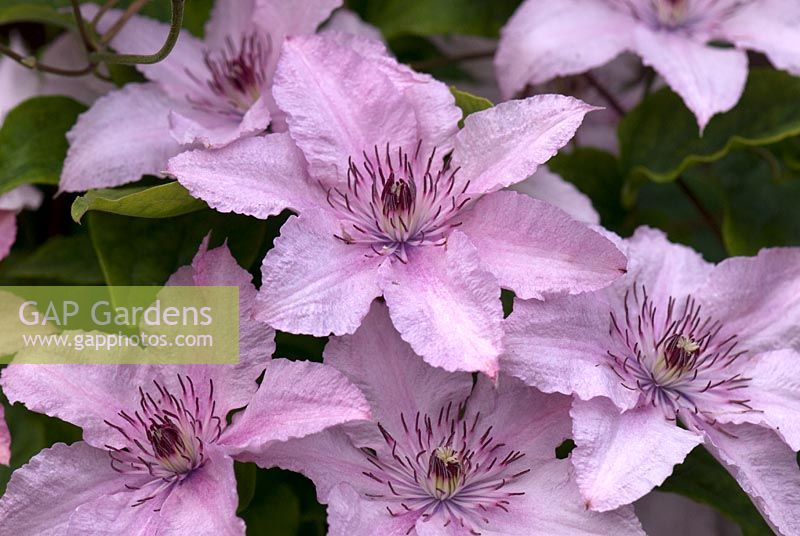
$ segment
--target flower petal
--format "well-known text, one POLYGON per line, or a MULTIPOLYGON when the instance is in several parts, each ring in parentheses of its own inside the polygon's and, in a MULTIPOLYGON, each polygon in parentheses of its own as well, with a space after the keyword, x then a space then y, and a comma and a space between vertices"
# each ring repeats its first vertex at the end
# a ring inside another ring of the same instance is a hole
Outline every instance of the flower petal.
POLYGON ((520 299, 542 298, 549 293, 563 293, 576 294, 606 287, 626 272, 626 258, 613 243, 585 225, 574 220, 561 210, 546 203, 515 192, 504 191, 490 194, 481 198, 464 217, 461 229, 475 246, 483 264, 497 277, 501 286, 512 289, 520 299))
POLYGON ((557 2, 539 2, 528 0, 520 7, 501 31, 501 37, 495 61, 497 76, 504 98, 510 98, 529 84, 540 84, 560 76, 579 74, 607 63, 630 46, 632 40, 631 31, 635 22, 631 17, 612 7, 612 3, 594 0, 561 0, 557 2))
POLYGON ((22 185, 0 196, 0 211, 19 211, 24 209, 37 210, 42 202, 43 196, 40 190, 30 185, 22 185))
POLYGON ((16 240, 17 231, 16 218, 16 211, 0 210, 0 259, 5 258, 10 252, 11 248, 16 240))
POLYGON ((3 405, 0 403, 0 464, 9 466, 11 453, 10 451, 11 437, 5 418, 5 413, 3 405))
POLYGON ((701 131, 706 127, 711 117, 718 113, 728 111, 736 105, 744 89, 748 70, 747 54, 741 50, 715 48, 688 38, 682 33, 663 31, 653 31, 641 25, 636 28, 636 47, 645 64, 653 67, 667 82, 672 89, 682 97, 687 106, 696 115, 701 131))
POLYGON ((204 200, 212 207, 221 212, 233 212, 263 219, 276 214, 287 208, 300 211, 318 206, 325 202, 318 188, 310 183, 305 170, 306 165, 302 154, 290 139, 287 133, 244 139, 225 148, 216 150, 198 150, 182 153, 169 161, 167 172, 178 179, 194 196, 204 200))
POLYGON ((733 257, 722 262, 713 269, 706 284, 698 293, 708 315, 724 324, 726 331, 736 334, 742 345, 752 352, 791 347, 800 350, 800 332, 797 320, 800 316, 800 262, 800 248, 775 248, 761 250, 756 257, 733 257))
POLYGON ((310 210, 284 224, 272 250, 267 254, 262 267, 262 285, 256 305, 256 318, 280 330, 322 336, 332 333, 338 335, 355 331, 369 310, 370 303, 379 295, 380 265, 386 260, 378 256, 369 256, 370 250, 354 245, 346 244, 333 236, 338 232, 338 221, 323 210, 310 210))
POLYGON ((504 102, 486 110, 469 115, 464 121, 464 127, 456 136, 453 160, 461 168, 458 174, 462 181, 470 181, 466 193, 482 193, 496 190, 524 180, 535 172, 539 165, 543 164, 556 154, 558 150, 570 141, 588 112, 598 109, 574 98, 560 95, 540 95, 522 100, 504 102))
POLYGON ((796 45, 800 38, 800 4, 789 0, 762 0, 758 2, 746 3, 721 22, 720 32, 724 38, 743 48, 755 50, 765 53, 775 67, 786 70, 795 75, 800 74, 800 51, 796 45))
POLYGON ((577 474, 576 480, 588 508, 597 511, 608 511, 633 502, 663 482, 671 473, 675 465, 682 462, 692 449, 703 441, 698 434, 679 428, 675 423, 665 419, 660 409, 649 406, 640 407, 621 413, 609 400, 598 398, 587 401, 575 400, 571 413, 573 420, 573 437, 577 447, 570 455, 577 474))
MULTIPOLYGON (((40 80, 39 73, 21 65, 3 54, 0 58, 0 125, 1 127, 6 114, 20 103, 36 94, 40 87, 40 80)), ((28 51, 19 33, 12 31, 10 35, 10 47, 12 51, 25 55, 28 51)))
POLYGON ((325 34, 331 32, 336 32, 363 37, 371 41, 384 42, 383 34, 378 28, 362 20, 357 13, 346 8, 340 8, 333 12, 329 19, 319 33, 325 34))
POLYGON ((120 409, 135 408, 139 401, 138 388, 150 386, 153 378, 152 367, 135 365, 103 366, 87 364, 50 365, 12 364, 3 370, 0 383, 10 402, 22 402, 30 410, 59 418, 83 428, 85 441, 101 449, 105 445, 122 446, 120 433, 103 422, 107 420, 113 422, 120 420, 117 413, 120 409))
POLYGON ((391 273, 383 285, 384 296, 393 322, 404 340, 431 365, 441 367, 449 371, 480 371, 494 378, 498 370, 497 360, 502 348, 501 337, 502 310, 499 287, 494 276, 481 265, 477 250, 463 233, 456 231, 449 236, 446 248, 428 247, 409 251, 408 263, 393 262, 391 273))
POLYGON ((240 38, 253 31, 257 20, 256 11, 256 5, 259 0, 216 0, 204 32, 206 46, 213 49, 222 49, 226 47, 226 40, 240 38))
MULTIPOLYGON (((41 76, 40 95, 63 95, 71 97, 87 105, 91 105, 97 98, 115 89, 115 85, 92 74, 76 77, 46 74, 41 76)), ((86 51, 78 35, 74 31, 59 35, 42 53, 41 63, 68 69, 80 69, 86 65, 86 51)))
POLYGON ((207 453, 207 459, 203 467, 193 472, 173 488, 162 506, 159 527, 161 533, 169 535, 204 534, 226 536, 243 536, 245 532, 245 524, 236 514, 238 503, 237 485, 232 459, 217 449, 209 449, 207 453))
POLYGON ((736 426, 714 427, 706 426, 707 447, 738 481, 742 488, 752 499, 755 505, 778 534, 787 535, 800 534, 800 474, 796 453, 790 448, 771 430, 753 425, 744 424, 736 426))
POLYGON ((329 536, 369 536, 373 535, 390 536, 406 536, 422 514, 422 510, 407 512, 401 509, 393 516, 388 514, 384 505, 379 501, 365 500, 350 484, 344 483, 334 488, 328 498, 328 521, 330 529, 329 536))
POLYGON ((311 174, 315 179, 330 184, 346 179, 349 157, 359 161, 363 152, 390 143, 392 148, 399 146, 411 150, 417 140, 417 125, 412 107, 409 101, 376 66, 374 61, 366 59, 351 48, 345 47, 334 39, 315 36, 287 38, 276 73, 273 93, 278 106, 286 113, 290 134, 306 156, 311 174))
POLYGON ((173 137, 183 145, 188 145, 198 143, 208 148, 214 148, 223 147, 240 138, 264 132, 270 123, 270 114, 266 99, 262 96, 249 108, 242 118, 221 113, 211 110, 187 109, 182 112, 171 112, 169 117, 170 131, 173 137))
POLYGON ((800 451, 800 385, 800 354, 791 350, 778 350, 758 355, 747 361, 747 368, 742 370, 750 379, 746 391, 747 404, 756 410, 719 415, 716 420, 725 423, 749 423, 765 425, 775 430, 793 450, 800 451))
POLYGON ((67 134, 70 145, 61 176, 60 190, 70 192, 117 186, 138 180, 142 175, 151 174, 158 175, 163 171, 169 158, 181 152, 180 145, 170 136, 168 119, 169 111, 177 105, 154 84, 128 84, 122 89, 112 92, 98 100, 89 110, 80 116, 76 124, 67 134))
POLYGON ((13 472, 5 493, 0 500, 0 518, 3 522, 3 533, 24 536, 55 536, 67 533, 71 517, 77 508, 100 497, 124 489, 123 481, 119 474, 112 470, 107 453, 81 442, 69 446, 62 443, 41 451, 27 464, 13 472))
POLYGON ((600 216, 594 208, 591 199, 579 190, 571 183, 566 181, 556 174, 550 171, 546 166, 541 166, 530 178, 509 187, 513 190, 556 206, 580 222, 596 225, 600 225, 600 216))
MULTIPOLYGON (((525 494, 514 498, 507 507, 509 512, 497 511, 488 524, 478 526, 480 533, 487 536, 592 536, 596 535, 645 536, 631 507, 624 507, 612 512, 597 513, 586 509, 574 481, 568 460, 552 460, 538 464, 523 480, 517 482, 517 486, 524 490, 525 494)), ((432 523, 417 523, 417 531, 420 536, 459 535, 464 533, 456 531, 446 533, 432 523)))
POLYGON ((217 409, 222 416, 232 410, 245 407, 258 388, 256 381, 263 371, 275 349, 275 331, 270 327, 251 318, 256 298, 256 290, 252 282, 252 276, 237 263, 226 245, 208 251, 208 237, 205 238, 191 265, 180 269, 168 280, 167 285, 199 286, 239 286, 239 332, 239 362, 234 365, 190 365, 157 367, 153 369, 173 379, 178 373, 190 376, 197 385, 207 385, 213 381, 214 397, 217 409))
POLYGON ((400 336, 391 321, 386 304, 375 301, 358 330, 352 335, 334 338, 325 347, 324 361, 344 373, 365 395, 371 406, 374 420, 391 429, 401 429, 400 413, 409 419, 418 412, 422 414, 436 414, 451 401, 455 405, 465 401, 472 388, 472 375, 467 373, 448 373, 441 369, 432 367, 423 361, 400 336))
POLYGON ((257 451, 268 443, 302 437, 319 432, 332 426, 355 420, 366 420, 370 418, 370 408, 362 393, 340 372, 330 366, 309 362, 294 362, 283 359, 274 359, 267 363, 264 379, 259 389, 243 413, 239 415, 220 439, 220 444, 237 452, 244 450, 257 451))

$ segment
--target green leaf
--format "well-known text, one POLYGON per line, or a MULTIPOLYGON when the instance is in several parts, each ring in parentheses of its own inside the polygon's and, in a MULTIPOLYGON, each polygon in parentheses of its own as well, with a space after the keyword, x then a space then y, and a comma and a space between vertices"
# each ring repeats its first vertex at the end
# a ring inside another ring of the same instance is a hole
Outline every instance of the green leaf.
POLYGON ((618 160, 614 155, 598 149, 590 148, 577 148, 570 152, 561 152, 547 163, 548 167, 565 180, 573 184, 582 192, 591 198, 593 205, 600 215, 603 225, 607 228, 619 232, 626 215, 621 199, 623 183, 618 160))
POLYGON ((673 181, 687 169, 698 164, 717 161, 737 147, 768 145, 800 134, 800 79, 780 71, 764 69, 753 69, 742 97, 733 110, 713 118, 701 138, 695 118, 676 94, 665 88, 648 97, 621 121, 618 132, 620 141, 622 169, 631 189, 629 197, 633 194, 638 183, 647 179, 659 182, 673 181))
POLYGON ((143 218, 168 218, 186 214, 204 209, 206 205, 203 201, 193 198, 185 188, 176 181, 149 187, 131 187, 111 189, 92 190, 74 200, 71 210, 71 214, 74 221, 79 222, 88 211, 96 211, 143 218))
POLYGON ((70 5, 69 0, 3 0, 0 10, 0 25, 23 22, 31 22, 54 25, 66 28, 70 28, 75 26, 74 18, 70 12, 66 12, 62 9, 70 5))
POLYGON ((0 129, 0 194, 24 184, 58 184, 63 162, 65 158, 68 146, 65 135, 75 122, 79 114, 86 110, 85 106, 69 98, 57 96, 46 96, 27 100, 8 113, 0 129))
POLYGON ((226 238, 233 254, 244 268, 250 268, 256 260, 260 261, 264 253, 264 245, 269 222, 243 216, 222 214, 207 210, 164 220, 134 218, 99 212, 90 212, 87 217, 90 233, 107 285, 161 285, 180 267, 190 263, 204 236, 212 232, 211 247, 219 246, 226 238))
POLYGON ((689 454, 683 463, 677 466, 670 477, 659 487, 661 491, 677 493, 713 507, 740 526, 743 536, 770 536, 774 534, 764 521, 748 496, 742 490, 734 478, 702 447, 697 447, 689 454))
POLYGON ((403 34, 424 35, 431 35, 451 33, 497 37, 500 29, 507 21, 521 1, 519 0, 358 0, 349 2, 350 7, 358 11, 364 20, 378 27, 387 39, 403 34))
POLYGON ((83 233, 71 236, 57 236, 52 238, 32 253, 27 255, 20 255, 6 260, 3 264, 0 273, 0 281, 51 283, 79 285, 99 285, 103 283, 103 275, 95 254, 92 243, 87 233, 83 233))
POLYGON ((463 118, 465 118, 472 113, 481 111, 492 107, 493 103, 489 100, 483 97, 477 96, 467 92, 459 90, 454 86, 450 86, 450 92, 454 95, 456 105, 463 111, 463 117, 459 122, 459 127, 463 127, 463 118))
POLYGON ((797 216, 800 205, 800 178, 786 178, 782 173, 776 175, 772 160, 754 153, 742 152, 733 154, 715 166, 711 172, 723 187, 725 203, 722 230, 727 250, 732 255, 755 255, 762 247, 785 246, 800 246, 800 220, 797 216))

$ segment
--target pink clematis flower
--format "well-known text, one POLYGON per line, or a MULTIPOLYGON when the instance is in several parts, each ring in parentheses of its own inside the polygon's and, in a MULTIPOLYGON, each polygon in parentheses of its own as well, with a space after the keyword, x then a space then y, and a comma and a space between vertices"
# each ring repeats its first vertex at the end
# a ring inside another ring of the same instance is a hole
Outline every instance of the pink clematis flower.
POLYGON ((33 187, 28 185, 24 185, 12 190, 7 193, 0 196, 0 259, 5 258, 9 253, 16 239, 17 230, 16 217, 19 211, 25 209, 30 209, 34 210, 38 208, 42 201, 42 195, 40 191, 33 187))
POLYGON ((364 396, 339 372, 320 364, 269 358, 274 348, 274 330, 249 319, 256 293, 249 274, 238 265, 225 247, 207 251, 204 243, 191 266, 180 269, 171 279, 169 284, 194 285, 239 285, 241 305, 241 359, 239 365, 11 365, 3 371, 2 385, 10 400, 24 402, 28 408, 66 420, 84 428, 84 441, 70 445, 58 444, 43 451, 14 473, 0 502, 0 519, 4 532, 22 535, 58 534, 146 534, 183 535, 187 534, 244 535, 244 522, 235 516, 238 504, 232 454, 242 448, 256 448, 321 431, 328 426, 370 417, 364 396), (246 406, 228 425, 228 412, 246 406), (255 381, 263 371, 264 377, 260 387, 255 381))
POLYGON ((578 445, 572 456, 580 489, 590 508, 603 512, 634 501, 661 483, 697 444, 702 443, 727 467, 779 534, 800 534, 800 473, 794 452, 800 449, 800 430, 797 417, 800 411, 800 354, 793 350, 800 347, 800 248, 766 249, 753 258, 730 258, 714 267, 689 248, 669 243, 662 232, 641 228, 626 243, 630 272, 606 290, 584 295, 558 298, 544 302, 518 302, 507 322, 506 354, 501 361, 510 373, 547 392, 576 394, 572 409, 574 441, 578 445))
POLYGON ((289 133, 248 139, 218 151, 193 151, 172 159, 167 170, 194 194, 215 208, 265 218, 290 207, 301 215, 288 221, 263 263, 263 297, 256 306, 256 317, 281 330, 319 335, 353 333, 376 297, 383 295, 402 337, 431 364, 450 370, 480 371, 495 376, 501 345, 501 285, 526 298, 540 298, 547 292, 577 293, 606 286, 624 271, 625 259, 612 243, 553 206, 514 192, 497 190, 525 179, 567 142, 591 107, 573 98, 551 95, 505 103, 468 117, 461 132, 457 125, 461 113, 447 87, 426 75, 415 73, 389 57, 380 43, 341 35, 332 37, 306 36, 286 40, 273 91, 278 104, 287 115, 289 133))
POLYGON ((267 468, 271 463, 304 473, 316 483, 319 500, 327 504, 330 536, 405 535, 501 535, 537 536, 607 534, 643 534, 630 506, 604 514, 587 511, 572 479, 569 461, 556 459, 555 449, 569 434, 569 398, 562 395, 545 395, 511 377, 501 376, 497 391, 489 379, 480 375, 474 388, 470 373, 449 373, 424 363, 394 329, 385 305, 375 302, 357 333, 332 340, 326 349, 325 362, 341 371, 364 392, 371 406, 375 422, 352 423, 303 438, 240 454, 267 468))
MULTIPOLYGON (((161 175, 169 158, 192 146, 220 147, 242 137, 262 133, 270 126, 275 130, 285 130, 283 119, 275 106, 270 90, 275 67, 285 36, 312 32, 341 4, 341 0, 217 0, 202 42, 184 30, 171 54, 158 64, 137 66, 150 83, 130 84, 104 97, 82 116, 68 135, 70 146, 62 174, 60 187, 61 191, 83 191, 91 188, 116 186, 137 180, 144 174, 161 175)), ((168 32, 168 25, 143 17, 133 17, 111 42, 121 52, 149 54, 159 49, 168 32)), ((113 24, 119 12, 112 11, 101 19, 97 29, 102 33, 113 24)), ((84 5, 84 15, 90 18, 97 12, 97 5, 84 5)))
POLYGON ((800 4, 792 0, 565 0, 553 3, 527 0, 517 11, 503 30, 495 61, 499 82, 504 96, 511 96, 529 84, 538 84, 556 77, 581 73, 605 64, 624 51, 631 51, 641 56, 644 63, 653 67, 683 99, 696 116, 700 127, 704 128, 712 116, 731 109, 739 100, 747 77, 747 49, 765 53, 777 68, 800 75, 800 50, 796 45, 800 37, 800 4), (722 48, 709 44, 716 41, 733 43, 736 48, 722 48))

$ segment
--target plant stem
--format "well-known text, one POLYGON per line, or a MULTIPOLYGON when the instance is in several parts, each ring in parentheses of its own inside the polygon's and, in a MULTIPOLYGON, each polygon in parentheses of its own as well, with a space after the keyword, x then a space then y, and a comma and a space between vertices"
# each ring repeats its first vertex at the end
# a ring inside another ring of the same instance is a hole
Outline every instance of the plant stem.
MULTIPOLYGON (((132 54, 118 54, 102 52, 97 52, 90 55, 90 61, 97 63, 103 62, 117 64, 153 64, 161 61, 168 56, 173 49, 179 37, 183 18, 185 0, 172 0, 172 14, 169 33, 165 42, 159 51, 153 54, 146 55, 132 54)), ((141 8, 148 0, 140 0, 132 4, 128 11, 137 6, 137 10, 141 8)), ((103 37, 103 42, 114 29, 113 26, 103 37)), ((120 18, 125 17, 128 12, 120 18)), ((121 21, 117 21, 116 26, 121 21)), ((113 38, 113 35, 107 39, 113 38)))
MULTIPOLYGON (((100 42, 104 45, 108 45, 113 38, 121 30, 131 17, 140 11, 141 9, 149 0, 135 0, 128 8, 101 37, 100 42)), ((174 1, 173 3, 173 14, 174 12, 174 1)))
POLYGON ((603 98, 617 114, 617 115, 621 117, 627 113, 624 108, 614 95, 597 80, 591 72, 587 72, 583 76, 595 90, 597 90, 603 98))
POLYGON ((89 35, 80 8, 80 4, 78 0, 71 0, 73 11, 73 13, 80 36, 87 54, 96 50, 97 48, 94 42, 89 35))
POLYGON ((693 192, 682 176, 680 176, 675 180, 678 186, 701 215, 709 227, 723 245, 725 245, 723 236, 720 227, 710 212, 693 192))
POLYGON ((70 77, 76 77, 85 75, 91 72, 94 66, 90 64, 81 69, 64 69, 39 63, 35 56, 24 56, 14 51, 10 48, 4 45, 0 44, 0 54, 4 55, 23 66, 29 69, 70 77))

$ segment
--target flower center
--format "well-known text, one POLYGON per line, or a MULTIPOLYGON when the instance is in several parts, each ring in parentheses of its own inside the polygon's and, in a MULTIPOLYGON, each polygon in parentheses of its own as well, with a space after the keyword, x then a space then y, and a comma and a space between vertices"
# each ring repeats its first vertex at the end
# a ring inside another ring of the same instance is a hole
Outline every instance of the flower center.
MULTIPOLYGON (((454 523, 472 534, 480 534, 479 527, 490 525, 492 516, 508 512, 516 496, 524 495, 523 491, 514 491, 516 481, 531 470, 518 463, 526 455, 494 439, 492 426, 485 426, 479 413, 467 421, 464 415, 464 404, 454 407, 451 403, 439 410, 438 416, 418 413, 410 422, 402 412, 399 419, 402 426, 396 437, 377 424, 386 444, 376 450, 365 448, 361 449, 371 467, 361 473, 369 479, 364 482, 364 495, 372 500, 385 502, 388 514, 394 517, 413 512, 426 521, 437 521, 446 526, 454 523)), ((407 533, 414 531, 411 525, 407 533)))
POLYGON ((658 19, 662 24, 669 27, 673 27, 681 25, 685 20, 688 12, 689 4, 689 0, 653 0, 654 8, 658 19))
POLYGON ((673 420, 682 413, 698 415, 711 421, 717 411, 751 411, 748 401, 735 394, 748 386, 750 380, 738 372, 737 359, 747 359, 747 352, 739 349, 736 335, 722 336, 724 325, 702 314, 700 306, 693 297, 687 296, 680 306, 675 298, 670 297, 665 307, 659 309, 648 295, 645 287, 635 285, 624 297, 624 319, 611 312, 610 331, 616 343, 608 352, 610 366, 619 377, 624 388, 640 392, 640 404, 651 404, 661 408, 667 418, 673 420))
POLYGON ((449 157, 437 158, 435 147, 426 158, 420 158, 421 140, 412 155, 400 148, 392 152, 387 144, 383 155, 376 145, 372 155, 363 152, 360 165, 351 158, 348 163, 347 186, 327 188, 328 202, 340 217, 341 231, 336 237, 347 244, 360 244, 368 247, 377 255, 393 255, 406 263, 409 248, 421 246, 444 246, 451 230, 461 224, 456 217, 472 199, 465 193, 469 183, 456 185, 458 168, 452 170, 449 157))
POLYGON ((207 96, 189 98, 190 102, 198 107, 229 115, 242 116, 259 98, 266 80, 267 61, 272 46, 270 38, 264 39, 261 35, 253 33, 243 37, 239 43, 235 43, 230 37, 226 38, 225 47, 220 50, 204 52, 204 62, 208 72, 204 77, 197 76, 187 69, 187 73, 207 96))
MULTIPOLYGON (((213 381, 209 380, 207 393, 199 393, 190 377, 178 375, 177 379, 180 390, 174 394, 157 381, 153 381, 155 389, 152 393, 139 387, 139 406, 131 413, 127 411, 119 411, 120 422, 104 421, 124 438, 124 447, 106 445, 111 461, 111 467, 118 472, 127 475, 151 477, 146 495, 135 502, 137 506, 156 497, 161 490, 182 479, 205 463, 205 450, 207 445, 217 441, 226 425, 215 413, 216 408, 213 381)), ((141 488, 127 486, 132 490, 141 488)))

